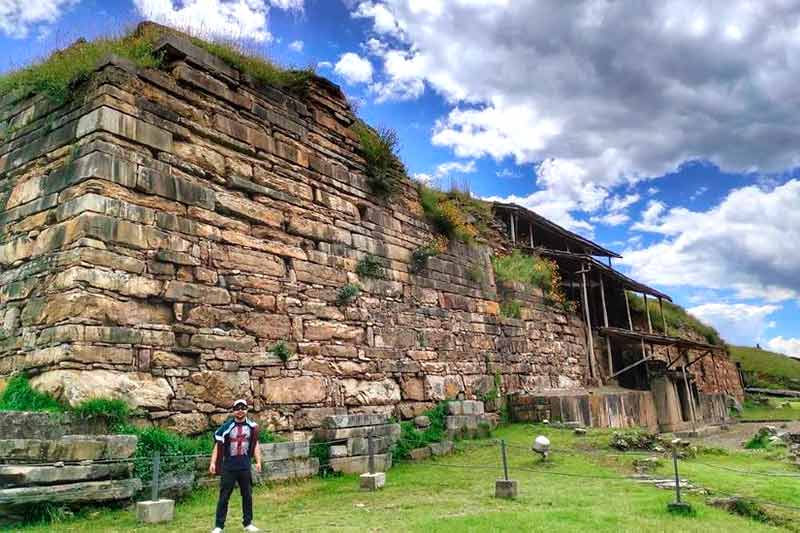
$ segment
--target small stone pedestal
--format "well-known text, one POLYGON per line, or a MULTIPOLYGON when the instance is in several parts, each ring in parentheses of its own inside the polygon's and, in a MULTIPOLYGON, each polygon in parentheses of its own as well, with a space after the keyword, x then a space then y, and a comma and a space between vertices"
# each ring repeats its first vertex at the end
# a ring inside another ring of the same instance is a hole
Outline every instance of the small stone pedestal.
POLYGON ((693 512, 692 508, 690 504, 686 502, 671 502, 667 504, 667 508, 670 513, 676 514, 689 515, 693 512))
POLYGON ((174 519, 174 500, 165 499, 161 499, 156 501, 145 501, 137 502, 136 509, 137 521, 144 523, 156 523, 169 522, 174 519))
POLYGON ((496 480, 496 484, 495 495, 496 498, 516 498, 518 494, 518 482, 515 480, 496 480))
POLYGON ((365 473, 360 475, 360 487, 362 490, 375 491, 381 488, 385 485, 386 478, 385 473, 381 472, 376 473, 365 473))

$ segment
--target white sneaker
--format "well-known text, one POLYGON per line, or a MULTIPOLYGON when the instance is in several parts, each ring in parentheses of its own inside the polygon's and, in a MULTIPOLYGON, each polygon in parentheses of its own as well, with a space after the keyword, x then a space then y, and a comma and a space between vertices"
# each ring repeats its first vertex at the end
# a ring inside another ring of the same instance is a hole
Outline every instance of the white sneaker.
POLYGON ((260 529, 251 523, 251 524, 248 525, 244 527, 244 530, 251 533, 257 533, 261 531, 260 529))
POLYGON ((216 527, 210 532, 213 533, 223 533, 223 529, 218 527, 216 527))

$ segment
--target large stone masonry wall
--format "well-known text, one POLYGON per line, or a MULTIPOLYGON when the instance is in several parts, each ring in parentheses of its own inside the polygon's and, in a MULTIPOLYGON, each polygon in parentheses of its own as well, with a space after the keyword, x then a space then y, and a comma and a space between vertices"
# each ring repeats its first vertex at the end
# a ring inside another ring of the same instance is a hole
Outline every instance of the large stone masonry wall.
POLYGON ((501 318, 487 246, 454 244, 418 275, 410 271, 410 254, 433 237, 421 213, 416 191, 408 182, 392 202, 375 201, 367 185, 351 112, 342 93, 327 81, 315 78, 301 98, 268 88, 257 89, 241 74, 174 37, 166 70, 136 70, 117 59, 104 64, 68 106, 56 107, 39 98, 3 103, 0 114, 5 135, 0 157, 0 376, 23 370, 33 374, 33 385, 74 402, 93 395, 118 396, 145 410, 157 423, 193 434, 221 421, 235 397, 253 400, 255 417, 277 430, 305 430, 319 426, 323 417, 344 412, 380 412, 412 417, 444 398, 479 398, 494 388, 495 376, 501 377, 504 391, 578 387, 585 381, 585 344, 582 321, 540 302, 531 304, 521 319, 501 318), (354 271, 359 257, 375 253, 384 268, 383 279, 359 279, 354 271), (336 306, 337 290, 347 282, 359 282, 364 289, 354 304, 336 306), (285 364, 268 350, 283 339, 294 354, 285 364), (482 281, 472 281, 467 272, 476 265, 485 273, 482 281))

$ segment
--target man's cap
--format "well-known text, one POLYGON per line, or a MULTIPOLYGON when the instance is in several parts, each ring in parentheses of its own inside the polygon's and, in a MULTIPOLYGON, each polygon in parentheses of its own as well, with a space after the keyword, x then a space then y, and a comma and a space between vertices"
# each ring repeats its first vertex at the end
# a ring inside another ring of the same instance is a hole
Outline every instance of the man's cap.
POLYGON ((242 405, 246 408, 248 408, 248 404, 246 400, 244 399, 238 399, 233 402, 233 406, 234 410, 237 406, 242 405))

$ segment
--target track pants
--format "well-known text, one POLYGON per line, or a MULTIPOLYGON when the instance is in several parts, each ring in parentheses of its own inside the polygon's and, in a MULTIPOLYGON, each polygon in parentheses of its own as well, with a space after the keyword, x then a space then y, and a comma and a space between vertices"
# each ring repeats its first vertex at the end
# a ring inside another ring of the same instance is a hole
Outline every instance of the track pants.
POLYGON ((253 516, 252 505, 252 485, 251 472, 248 468, 247 470, 231 471, 223 471, 220 482, 220 492, 216 512, 216 520, 215 527, 224 528, 228 507, 230 497, 236 484, 238 483, 242 499, 243 526, 249 525, 252 521, 253 516))

